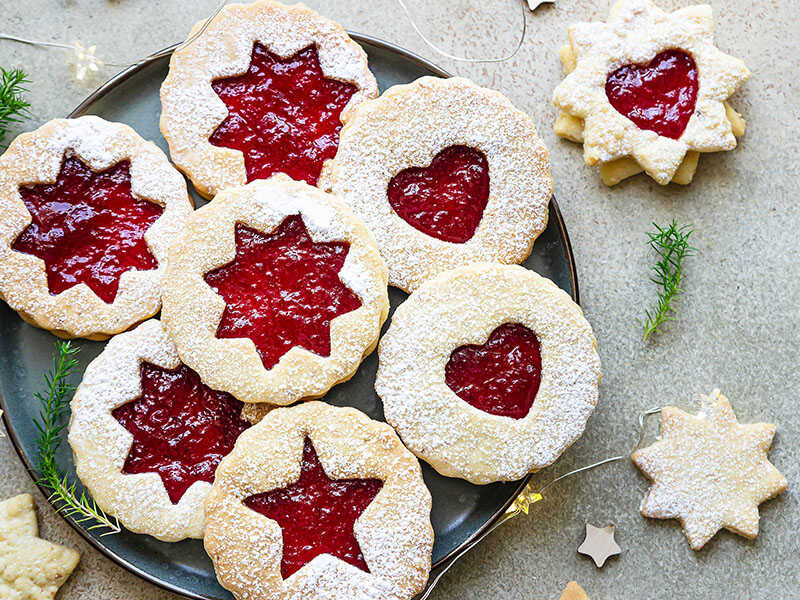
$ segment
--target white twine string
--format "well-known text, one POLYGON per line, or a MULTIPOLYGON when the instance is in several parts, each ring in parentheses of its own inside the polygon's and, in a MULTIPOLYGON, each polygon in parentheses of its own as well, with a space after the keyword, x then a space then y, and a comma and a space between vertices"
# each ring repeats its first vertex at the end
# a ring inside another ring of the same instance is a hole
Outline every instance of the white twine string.
MULTIPOLYGON (((543 491, 562 479, 584 471, 590 470, 605 464, 618 461, 626 458, 629 454, 610 457, 591 464, 573 470, 561 475, 544 485, 537 493, 541 495, 543 491)), ((636 444, 633 451, 639 449, 643 440, 645 432, 646 421, 648 417, 654 414, 660 413, 663 409, 662 407, 655 407, 647 410, 639 414, 638 420, 639 426, 639 430, 636 444)))
MULTIPOLYGON (((518 54, 525 40, 527 31, 526 4, 532 10, 540 4, 534 0, 514 0, 521 7, 521 30, 519 38, 512 51, 502 57, 474 58, 454 55, 441 48, 433 42, 423 33, 405 0, 395 0, 400 6, 406 15, 416 33, 433 51, 450 60, 469 63, 500 63, 508 61, 518 54)), ((127 68, 137 66, 151 60, 172 54, 173 49, 166 49, 153 53, 138 61, 131 63, 124 63, 108 62, 94 56, 93 46, 88 56, 82 54, 84 49, 78 42, 71 44, 32 39, 10 34, 0 33, 0 39, 40 47, 50 47, 66 49, 75 51, 80 60, 87 60, 94 65, 93 70, 98 66, 110 66, 120 68, 127 68)), ((214 13, 207 18, 199 29, 183 42, 177 46, 177 49, 186 47, 204 33, 215 17, 219 14, 226 4, 228 0, 222 0, 218 5, 214 13)))
MULTIPOLYGON (((222 0, 218 5, 215 11, 205 20, 200 28, 175 48, 168 48, 151 54, 140 60, 133 63, 122 63, 108 62, 94 56, 92 47, 89 56, 84 59, 97 65, 102 65, 120 68, 127 68, 137 66, 151 60, 170 55, 176 49, 185 48, 203 34, 209 26, 215 17, 219 14, 226 4, 227 0, 222 0)), ((80 53, 84 51, 83 46, 78 42, 71 44, 31 39, 10 34, 0 33, 0 40, 5 40, 23 44, 46 48, 50 47, 67 49, 80 53)))
POLYGON ((425 35, 421 30, 404 0, 396 0, 405 13, 411 24, 413 29, 426 45, 442 56, 451 60, 469 63, 498 63, 505 62, 513 58, 518 53, 522 46, 526 37, 527 29, 526 7, 523 0, 515 0, 522 9, 521 20, 522 24, 520 37, 514 49, 508 54, 504 56, 496 58, 473 58, 454 55, 440 48, 425 35))
MULTIPOLYGON (((547 483, 536 492, 531 491, 529 483, 521 494, 519 499, 489 528, 460 550, 444 568, 436 574, 429 583, 425 592, 414 600, 427 600, 445 573, 461 558, 486 537, 503 524, 521 514, 527 514, 529 505, 540 500, 544 491, 557 482, 578 473, 596 468, 602 465, 621 460, 629 455, 617 455, 596 462, 573 470, 559 476, 547 483), (524 497, 524 509, 518 502, 524 497)), ((647 417, 662 411, 662 407, 649 409, 639 414, 638 420, 639 426, 637 441, 634 451, 640 447, 644 437, 647 417)))

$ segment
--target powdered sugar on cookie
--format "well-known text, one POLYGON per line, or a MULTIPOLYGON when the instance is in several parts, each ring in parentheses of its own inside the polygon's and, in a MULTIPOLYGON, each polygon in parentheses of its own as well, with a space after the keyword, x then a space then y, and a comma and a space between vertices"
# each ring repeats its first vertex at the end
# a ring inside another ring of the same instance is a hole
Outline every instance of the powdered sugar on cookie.
POLYGON ((695 416, 673 407, 665 407, 661 413, 661 437, 657 442, 632 454, 632 461, 653 482, 639 509, 644 516, 663 519, 676 518, 681 521, 686 536, 692 548, 699 551, 722 527, 749 538, 757 537, 759 521, 758 504, 783 492, 788 482, 769 461, 767 456, 775 431, 775 425, 765 423, 739 425, 729 401, 716 389, 709 397, 703 396, 703 409, 695 416))
POLYGON ((240 437, 233 452, 221 462, 207 505, 208 527, 204 546, 213 560, 219 581, 238 598, 260 598, 264 600, 329 600, 333 598, 354 598, 376 600, 409 600, 424 587, 430 568, 433 533, 430 523, 431 497, 423 481, 419 464, 388 425, 373 421, 353 408, 337 408, 318 402, 310 402, 290 408, 277 408, 240 437), (332 479, 377 478, 383 482, 383 487, 355 522, 354 533, 369 569, 369 573, 328 554, 320 554, 284 580, 280 570, 283 551, 281 527, 276 522, 245 506, 243 500, 252 495, 286 487, 299 479, 305 437, 312 442, 327 476, 332 479))
MULTIPOLYGON (((255 41, 263 44, 271 52, 281 57, 288 57, 311 45, 316 46, 322 71, 326 77, 353 84, 358 89, 343 110, 343 116, 363 101, 378 96, 377 83, 368 68, 366 52, 349 37, 341 26, 301 4, 289 6, 270 0, 258 0, 248 4, 232 4, 223 8, 200 36, 172 55, 169 73, 161 88, 162 112, 160 123, 162 133, 170 145, 170 153, 177 166, 189 176, 199 193, 209 198, 228 186, 242 185, 247 182, 244 158, 241 151, 212 145, 208 138, 228 115, 228 111, 211 86, 214 80, 247 72, 255 41)), ((198 23, 191 32, 195 33, 202 24, 198 23)))
POLYGON ((133 474, 124 473, 123 468, 133 441, 132 434, 114 418, 111 411, 142 396, 140 365, 144 361, 168 369, 176 369, 181 363, 177 352, 159 321, 153 319, 142 324, 132 331, 114 337, 99 356, 89 365, 71 403, 72 416, 68 439, 74 453, 77 474, 99 506, 107 513, 117 517, 126 528, 136 533, 146 533, 164 541, 176 541, 186 538, 202 538, 204 530, 204 502, 211 485, 204 481, 194 482, 175 505, 171 502, 161 478, 156 472, 133 474))
POLYGON ((482 88, 463 78, 443 79, 424 77, 410 84, 391 87, 376 100, 364 103, 344 119, 337 156, 324 169, 319 185, 333 191, 349 204, 375 235, 390 274, 390 284, 411 292, 427 279, 445 270, 473 262, 490 261, 518 264, 529 255, 534 241, 546 226, 553 183, 550 175, 549 156, 530 119, 499 92, 482 88), (480 222, 471 238, 462 244, 444 241, 423 233, 398 215, 389 204, 387 189, 393 177, 410 167, 427 167, 438 153, 452 146, 464 146, 480 151, 485 156, 489 171, 489 197, 480 222))
POLYGON ((390 328, 378 346, 380 361, 375 387, 383 402, 387 421, 395 427, 409 449, 444 475, 464 478, 476 484, 518 479, 553 462, 570 445, 579 438, 597 401, 600 364, 594 335, 580 308, 552 282, 522 267, 482 264, 455 269, 428 281, 395 311, 390 328), (535 333, 541 345, 541 382, 532 407, 525 418, 513 419, 484 412, 459 398, 445 383, 445 367, 454 349, 466 344, 484 344, 492 331, 505 323, 521 323, 535 333))
POLYGON ((736 142, 723 102, 749 77, 749 72, 742 61, 722 53, 713 43, 713 21, 710 5, 691 6, 668 14, 648 0, 619 0, 612 8, 607 23, 581 23, 569 27, 570 44, 576 60, 575 68, 556 89, 553 96, 554 104, 570 115, 584 120, 583 140, 586 163, 592 165, 631 156, 660 184, 666 184, 672 179, 688 151, 710 152, 734 149, 736 142), (659 53, 675 49, 689 54, 697 66, 699 84, 694 110, 683 133, 676 140, 641 128, 613 107, 607 95, 606 84, 608 75, 623 65, 647 63, 659 53))
POLYGON ((91 339, 103 339, 155 314, 161 305, 161 280, 168 248, 187 221, 192 209, 184 180, 155 145, 142 139, 128 125, 108 122, 92 115, 75 119, 55 119, 32 132, 19 135, 0 159, 0 296, 27 321, 65 337, 87 337, 91 339), (121 274, 117 295, 112 303, 103 302, 86 284, 78 284, 56 295, 49 292, 44 260, 11 249, 19 234, 32 222, 19 191, 20 186, 55 182, 65 157, 78 157, 93 170, 100 171, 126 160, 130 162, 131 191, 133 196, 163 206, 163 212, 143 235, 149 249, 158 262, 158 268, 149 270, 129 270, 121 274))
POLYGON ((320 397, 334 385, 351 377, 366 354, 374 348, 383 322, 388 315, 387 272, 372 236, 361 221, 339 199, 316 188, 279 174, 238 188, 229 188, 217 196, 214 201, 195 212, 184 236, 173 246, 168 271, 162 318, 184 362, 198 373, 206 384, 215 389, 227 391, 242 401, 286 405, 301 399, 320 397), (288 350, 272 368, 266 370, 251 338, 242 337, 221 339, 217 337, 217 330, 227 303, 204 280, 204 274, 232 261, 236 254, 235 227, 241 224, 267 234, 272 233, 288 215, 298 214, 314 242, 344 241, 350 245, 338 279, 360 298, 361 307, 332 318, 330 325, 330 356, 322 356, 297 345, 288 350))

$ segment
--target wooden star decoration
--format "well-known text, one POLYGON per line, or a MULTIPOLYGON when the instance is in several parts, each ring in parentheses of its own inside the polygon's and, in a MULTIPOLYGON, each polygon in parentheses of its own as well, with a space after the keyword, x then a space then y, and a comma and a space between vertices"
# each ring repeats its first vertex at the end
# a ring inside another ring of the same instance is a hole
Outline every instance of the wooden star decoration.
POLYGON ((559 598, 559 600, 590 600, 586 592, 582 589, 580 585, 573 581, 569 582, 559 598))
POLYGON ((602 567, 609 557, 620 554, 622 551, 614 539, 614 525, 610 525, 600 528, 586 522, 586 533, 584 542, 578 548, 579 553, 590 556, 594 561, 598 568, 602 567))
POLYGON ((24 600, 53 600, 58 590, 76 567, 80 556, 78 552, 38 538, 38 529, 32 495, 22 494, 0 502, 0 598, 24 600))
POLYGON ((652 482, 640 508, 641 514, 647 517, 666 519, 673 518, 679 519, 692 549, 698 550, 722 528, 752 539, 758 534, 759 519, 758 504, 784 491, 788 485, 786 479, 768 460, 767 456, 775 431, 775 425, 763 423, 739 425, 728 399, 715 389, 709 397, 703 396, 703 409, 695 416, 673 407, 665 407, 661 413, 661 437, 655 444, 633 452, 632 460, 652 482))

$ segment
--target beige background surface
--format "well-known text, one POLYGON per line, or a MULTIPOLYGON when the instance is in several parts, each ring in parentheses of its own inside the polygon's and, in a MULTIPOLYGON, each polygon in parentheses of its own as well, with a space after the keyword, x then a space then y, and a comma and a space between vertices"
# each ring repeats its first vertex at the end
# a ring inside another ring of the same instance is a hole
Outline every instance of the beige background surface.
MULTIPOLYGON (((393 0, 321 0, 308 3, 353 30, 385 38, 423 54, 453 72, 502 91, 531 115, 551 152, 556 191, 576 252, 584 310, 597 332, 605 375, 601 388, 601 401, 583 438, 537 480, 543 482, 570 469, 632 448, 638 411, 667 402, 694 411, 696 395, 718 386, 729 396, 741 422, 773 421, 779 428, 770 458, 789 479, 789 491, 762 506, 761 534, 752 542, 723 531, 699 553, 691 552, 676 521, 644 520, 637 510, 647 483, 627 460, 559 483, 534 509, 531 516, 502 527, 451 571, 433 597, 441 599, 554 599, 569 580, 579 580, 593 600, 697 598, 789 599, 800 596, 800 545, 798 541, 800 466, 800 385, 798 329, 800 190, 798 72, 800 65, 798 2, 713 1, 719 47, 744 59, 754 74, 731 102, 748 119, 748 132, 735 152, 702 157, 699 172, 692 186, 661 188, 643 175, 608 190, 585 165, 578 147, 555 138, 550 94, 562 75, 555 51, 565 38, 565 27, 573 21, 605 19, 610 1, 561 0, 527 15, 529 32, 520 53, 507 63, 471 65, 442 59, 421 42, 393 0), (672 218, 694 225, 699 256, 687 264, 683 298, 676 319, 654 343, 643 344, 637 320, 656 292, 648 280, 651 257, 644 237, 652 221, 665 224, 672 218), (576 554, 586 520, 599 526, 615 522, 623 553, 598 571, 590 559, 576 554)), ((115 62, 128 62, 181 39, 192 23, 210 12, 216 0, 3 0, 0 31, 55 41, 97 43, 99 55, 115 62)), ((408 0, 427 32, 449 50, 472 55, 500 54, 514 45, 519 6, 515 0, 408 0)), ((42 536, 80 549, 81 565, 59 595, 62 600, 166 600, 174 598, 124 572, 90 548, 60 520, 37 491, 42 536)), ((30 71, 34 119, 25 129, 69 112, 90 91, 73 81, 62 53, 0 42, 0 64, 30 71)), ((0 498, 35 489, 7 439, 0 440, 0 498)), ((688 3, 662 0, 662 6, 676 8, 688 3)))

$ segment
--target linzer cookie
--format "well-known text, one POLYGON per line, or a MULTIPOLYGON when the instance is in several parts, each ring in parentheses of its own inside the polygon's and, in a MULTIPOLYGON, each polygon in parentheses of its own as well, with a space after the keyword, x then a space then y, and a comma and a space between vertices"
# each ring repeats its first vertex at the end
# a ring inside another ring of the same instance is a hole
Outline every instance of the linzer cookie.
POLYGON ((553 186, 548 152, 538 135, 530 118, 499 92, 483 88, 463 78, 444 79, 424 77, 408 85, 397 85, 345 116, 337 158, 326 166, 320 184, 341 197, 373 232, 389 269, 389 284, 411 292, 423 282, 442 271, 476 262, 520 263, 530 254, 535 239, 546 227, 553 186))
POLYGON ((239 599, 257 598, 264 600, 354 598, 376 600, 409 600, 423 589, 430 569, 433 532, 430 521, 431 497, 423 481, 419 464, 387 424, 374 421, 352 408, 338 408, 319 402, 309 402, 289 408, 277 408, 241 436, 233 451, 221 463, 207 503, 206 550, 212 559, 219 582, 239 599))
POLYGON ((204 504, 220 459, 231 451, 239 434, 251 425, 241 416, 243 404, 229 394, 213 390, 204 385, 197 374, 180 361, 177 351, 158 320, 149 320, 131 331, 114 337, 99 356, 89 365, 71 403, 72 416, 68 438, 75 457, 76 472, 97 505, 131 531, 148 534, 164 541, 176 541, 186 538, 202 538, 204 531, 204 504))
POLYGON ((425 283, 395 310, 390 328, 381 340, 375 389, 382 400, 387 421, 394 426, 409 449, 445 476, 462 478, 476 484, 516 480, 551 463, 582 434, 586 421, 597 403, 600 364, 593 332, 578 306, 552 282, 520 266, 482 263, 446 272, 425 283))
POLYGON ((172 247, 165 287, 162 320, 182 359, 210 388, 228 392, 243 402, 285 405, 323 395, 335 384, 350 378, 377 343, 380 329, 388 314, 387 273, 372 235, 346 205, 334 196, 281 174, 240 187, 229 188, 193 214, 184 234, 172 247))
POLYGON ((57 119, 15 139, 0 160, 0 296, 28 322, 63 337, 106 338, 156 314, 161 306, 161 284, 168 247, 182 230, 193 209, 184 180, 155 145, 142 139, 128 125, 110 123, 92 115, 74 119, 57 119))
POLYGON ((660 184, 690 182, 697 166, 699 153, 732 150, 736 145, 736 137, 744 133, 744 120, 725 102, 750 75, 742 61, 722 53, 714 44, 711 6, 705 5, 691 6, 668 14, 648 0, 619 0, 612 8, 607 22, 581 23, 568 27, 569 44, 559 51, 568 76, 554 91, 553 102, 562 111, 554 126, 558 135, 583 144, 586 165, 599 165, 603 180, 610 186, 643 170, 660 184))
MULTIPOLYGON (((249 4, 232 4, 224 7, 192 42, 176 50, 171 58, 169 73, 161 88, 162 112, 160 128, 168 143, 173 161, 191 179, 198 192, 209 199, 227 187, 240 185, 278 173, 315 185, 324 162, 335 155, 343 118, 364 100, 378 96, 377 83, 368 68, 366 54, 339 25, 301 4, 289 6, 270 0, 259 0, 249 4)), ((190 38, 206 24, 200 22, 191 31, 190 38)))

